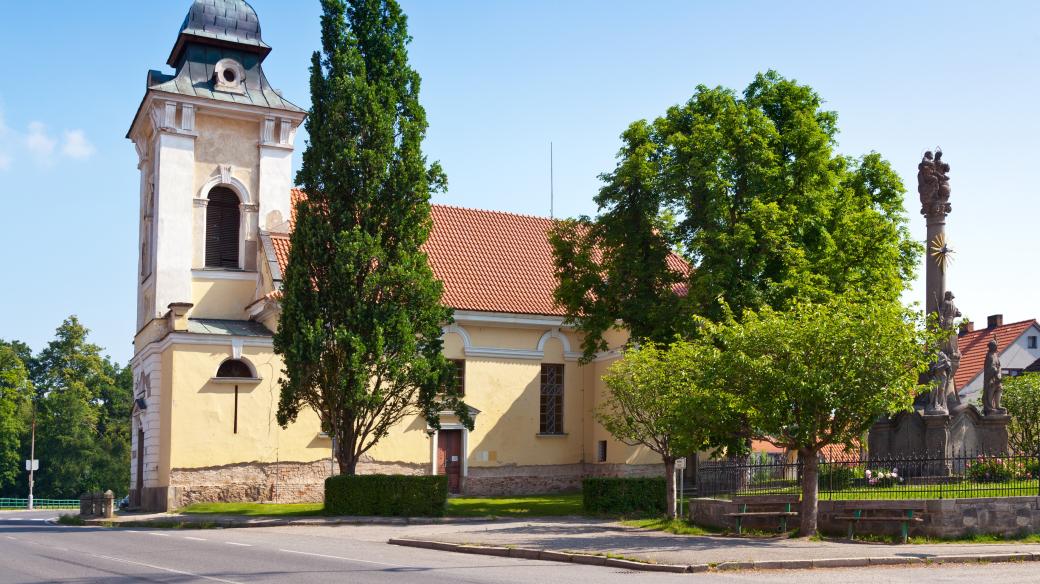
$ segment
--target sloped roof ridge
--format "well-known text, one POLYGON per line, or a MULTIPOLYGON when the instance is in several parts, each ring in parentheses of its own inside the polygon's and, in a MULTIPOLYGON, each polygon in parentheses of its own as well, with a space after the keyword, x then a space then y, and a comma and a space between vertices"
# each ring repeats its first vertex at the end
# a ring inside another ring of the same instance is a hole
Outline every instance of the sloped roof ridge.
POLYGON ((431 203, 431 207, 482 213, 515 217, 545 221, 556 221, 556 219, 551 217, 521 213, 511 211, 493 210, 474 207, 467 207, 456 205, 437 203, 431 203))

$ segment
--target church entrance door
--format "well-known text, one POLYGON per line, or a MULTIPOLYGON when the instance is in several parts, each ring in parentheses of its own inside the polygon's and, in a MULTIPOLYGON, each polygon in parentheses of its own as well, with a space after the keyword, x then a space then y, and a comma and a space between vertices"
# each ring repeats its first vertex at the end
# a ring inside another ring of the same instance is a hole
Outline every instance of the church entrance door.
POLYGON ((448 476, 448 492, 455 494, 460 493, 462 470, 462 430, 441 430, 438 434, 438 473, 448 476))

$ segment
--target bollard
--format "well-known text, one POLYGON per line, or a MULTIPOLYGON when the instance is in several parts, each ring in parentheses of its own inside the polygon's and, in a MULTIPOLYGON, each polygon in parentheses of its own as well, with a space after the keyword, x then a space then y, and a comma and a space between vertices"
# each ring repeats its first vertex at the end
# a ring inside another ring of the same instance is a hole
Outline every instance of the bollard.
POLYGON ((106 490, 101 497, 101 502, 100 515, 105 518, 114 518, 114 493, 110 490, 106 490))

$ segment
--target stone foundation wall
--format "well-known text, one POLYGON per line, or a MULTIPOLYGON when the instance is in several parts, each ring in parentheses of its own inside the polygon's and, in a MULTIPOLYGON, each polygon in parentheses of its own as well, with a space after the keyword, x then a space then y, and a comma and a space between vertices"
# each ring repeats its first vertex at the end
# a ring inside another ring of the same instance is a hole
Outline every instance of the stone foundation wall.
MULTIPOLYGON (((169 492, 166 496, 168 508, 177 508, 200 502, 268 502, 281 503, 304 502, 322 502, 324 495, 324 480, 331 475, 332 466, 328 459, 308 463, 294 462, 262 463, 258 462, 192 469, 174 469, 171 473, 169 492)), ((379 462, 364 458, 357 466, 358 474, 426 474, 429 466, 397 462, 379 462)))
MULTIPOLYGON (((245 463, 213 467, 171 470, 171 486, 145 489, 141 503, 146 510, 163 511, 203 502, 319 502, 323 500, 325 479, 330 475, 330 460, 311 462, 245 463)), ((470 467, 462 485, 463 494, 477 496, 522 495, 581 491, 581 479, 588 476, 660 476, 663 472, 663 464, 636 465, 575 463, 560 465, 470 467)), ((428 464, 377 461, 367 458, 358 463, 358 474, 392 474, 423 475, 431 472, 428 464)))
MULTIPOLYGON (((819 501, 818 518, 819 529, 824 532, 839 535, 847 533, 848 522, 834 517, 851 515, 854 510, 869 508, 869 513, 882 513, 886 515, 899 515, 905 505, 919 505, 925 508, 922 517, 924 521, 912 526, 910 535, 922 535, 940 538, 959 538, 981 533, 1007 537, 1040 531, 1040 497, 1003 497, 995 498, 948 499, 943 500, 859 501, 819 501)), ((732 530, 734 520, 724 515, 737 511, 737 502, 713 499, 692 499, 689 504, 689 512, 692 520, 703 525, 732 530)), ((901 530, 898 523, 865 522, 856 528, 859 533, 895 535, 901 530)), ((777 520, 748 518, 744 522, 745 527, 765 530, 777 528, 777 520)))
POLYGON ((633 477, 658 476, 663 475, 663 464, 638 465, 577 463, 561 465, 533 465, 529 466, 507 465, 495 467, 469 467, 462 488, 463 494, 478 496, 524 495, 580 491, 582 479, 589 476, 629 476, 633 477))

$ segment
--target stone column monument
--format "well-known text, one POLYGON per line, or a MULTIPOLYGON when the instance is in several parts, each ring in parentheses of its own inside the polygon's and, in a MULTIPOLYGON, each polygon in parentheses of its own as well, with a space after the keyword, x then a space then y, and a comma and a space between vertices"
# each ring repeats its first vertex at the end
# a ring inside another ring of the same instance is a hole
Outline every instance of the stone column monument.
POLYGON ((979 454, 1007 452, 1007 413, 998 406, 999 397, 987 404, 984 417, 975 405, 962 403, 956 388, 956 378, 961 356, 958 346, 957 319, 961 314, 954 302, 955 296, 946 286, 946 275, 953 252, 948 243, 945 229, 947 216, 952 210, 950 202, 949 165, 942 160, 942 151, 926 152, 918 166, 918 188, 922 215, 926 218, 927 234, 925 259, 926 267, 926 312, 944 331, 943 339, 935 349, 935 358, 920 382, 931 389, 916 398, 913 411, 879 419, 871 429, 868 440, 870 456, 878 459, 903 456, 926 456, 934 460, 923 472, 930 475, 942 476, 950 474, 953 469, 949 457, 979 454))

